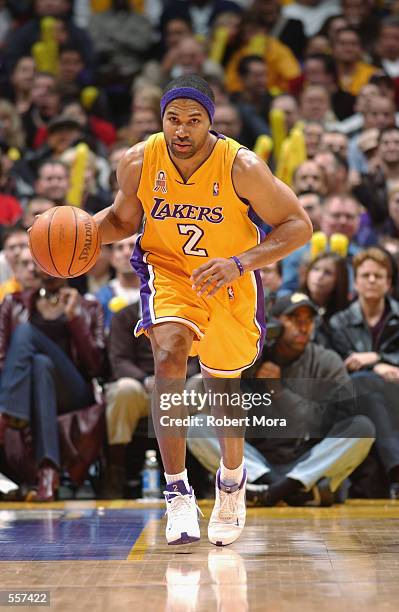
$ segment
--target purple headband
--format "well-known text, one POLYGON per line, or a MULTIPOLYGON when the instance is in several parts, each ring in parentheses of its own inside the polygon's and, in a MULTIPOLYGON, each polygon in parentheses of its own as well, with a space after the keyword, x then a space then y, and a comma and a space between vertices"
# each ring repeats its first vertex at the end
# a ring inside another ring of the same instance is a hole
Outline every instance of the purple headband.
POLYGON ((163 117, 166 107, 170 102, 178 98, 188 98, 199 102, 206 110, 209 116, 209 117, 212 124, 215 111, 215 107, 213 102, 207 95, 192 87, 180 87, 168 91, 162 96, 160 106, 161 104, 161 117, 163 117))

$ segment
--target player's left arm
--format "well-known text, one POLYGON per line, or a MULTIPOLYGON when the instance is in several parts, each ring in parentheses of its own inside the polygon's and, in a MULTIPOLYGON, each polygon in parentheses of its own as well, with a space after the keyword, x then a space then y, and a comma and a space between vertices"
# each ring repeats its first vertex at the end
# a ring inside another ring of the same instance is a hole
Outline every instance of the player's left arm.
POLYGON ((239 197, 248 201, 259 217, 274 228, 260 244, 244 252, 234 254, 239 261, 229 258, 214 258, 195 270, 192 275, 193 287, 200 295, 207 293, 212 296, 221 288, 237 278, 243 273, 261 268, 283 258, 293 251, 305 244, 311 238, 313 230, 311 222, 307 214, 300 205, 296 196, 292 190, 280 180, 273 176, 266 164, 252 152, 242 148, 238 153, 233 166, 232 178, 235 190, 239 197))

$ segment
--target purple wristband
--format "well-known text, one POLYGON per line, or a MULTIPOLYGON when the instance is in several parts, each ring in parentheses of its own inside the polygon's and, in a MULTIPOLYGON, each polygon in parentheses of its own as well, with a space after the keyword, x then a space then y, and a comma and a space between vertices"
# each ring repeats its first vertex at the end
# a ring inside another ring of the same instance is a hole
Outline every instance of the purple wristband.
POLYGON ((244 269, 238 257, 234 256, 230 257, 235 263, 239 271, 241 277, 244 273, 244 269))

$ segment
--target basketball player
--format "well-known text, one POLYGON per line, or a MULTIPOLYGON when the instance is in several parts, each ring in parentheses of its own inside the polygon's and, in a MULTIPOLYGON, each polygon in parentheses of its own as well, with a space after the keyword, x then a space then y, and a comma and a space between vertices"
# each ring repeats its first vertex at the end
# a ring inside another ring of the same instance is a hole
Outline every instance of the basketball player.
MULTIPOLYGON (((132 147, 121 160, 117 171, 119 190, 113 205, 95 216, 103 244, 121 240, 135 233, 145 215, 145 225, 132 257, 132 264, 141 278, 142 318, 135 330, 136 335, 148 333, 154 354, 156 381, 185 380, 188 355, 197 353, 204 377, 240 377, 241 372, 255 361, 262 347, 264 333, 263 292, 256 270, 279 260, 308 241, 312 233, 312 224, 291 190, 271 174, 267 166, 253 153, 230 139, 211 131, 214 109, 214 96, 208 84, 196 75, 178 77, 166 87, 161 102, 163 131, 132 147), (250 218, 252 208, 260 218, 274 228, 265 239, 250 218)), ((246 472, 243 462, 243 436, 220 438, 222 458, 216 481, 216 499, 208 529, 209 540, 216 545, 227 545, 236 540, 244 527, 246 472)), ((168 544, 186 544, 200 539, 196 501, 185 470, 185 437, 158 436, 167 485, 165 493, 168 516, 166 534, 168 544)), ((153 400, 153 418, 157 420, 159 408, 153 400)))

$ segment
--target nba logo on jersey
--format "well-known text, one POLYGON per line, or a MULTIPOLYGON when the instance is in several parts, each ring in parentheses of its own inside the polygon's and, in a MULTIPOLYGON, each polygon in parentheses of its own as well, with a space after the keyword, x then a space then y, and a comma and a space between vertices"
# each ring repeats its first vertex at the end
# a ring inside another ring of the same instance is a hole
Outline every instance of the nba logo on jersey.
POLYGON ((227 289, 229 300, 234 300, 235 298, 234 290, 232 286, 228 286, 227 289))
POLYGON ((163 193, 167 193, 166 177, 166 173, 163 171, 159 171, 156 178, 154 187, 154 191, 160 191, 163 193))
POLYGON ((219 194, 219 184, 218 182, 214 182, 213 185, 213 196, 218 196, 219 194))

